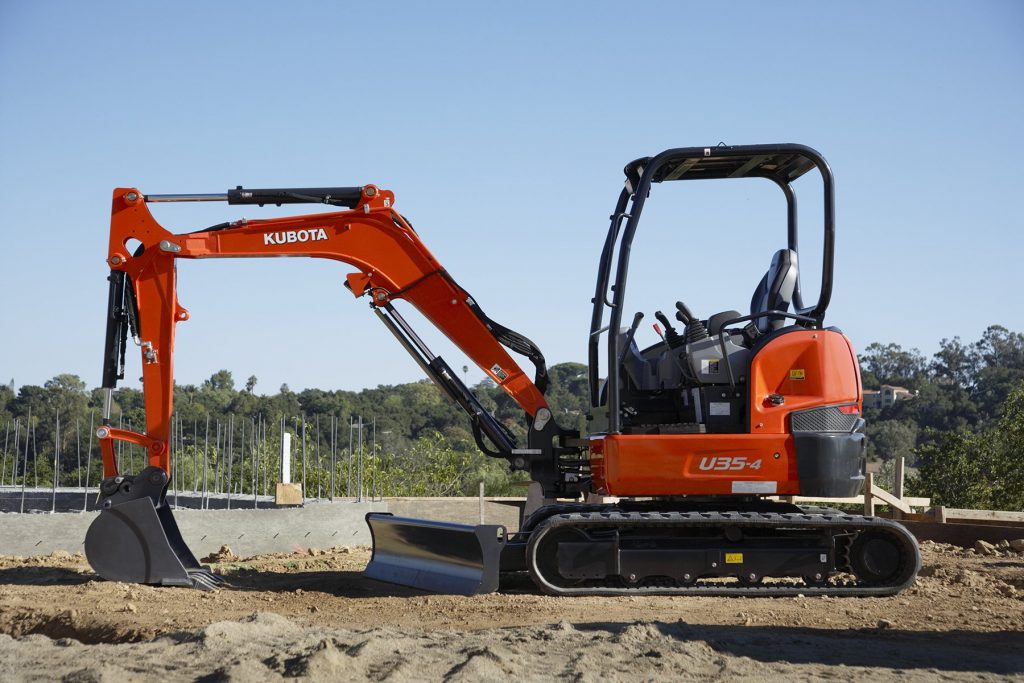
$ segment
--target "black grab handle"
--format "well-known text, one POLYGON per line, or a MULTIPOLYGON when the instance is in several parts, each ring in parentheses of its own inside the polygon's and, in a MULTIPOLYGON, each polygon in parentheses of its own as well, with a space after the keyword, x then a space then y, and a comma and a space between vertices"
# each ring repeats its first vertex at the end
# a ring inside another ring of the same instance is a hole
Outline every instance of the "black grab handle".
POLYGON ((240 186, 227 191, 227 199, 229 204, 272 204, 321 203, 352 208, 357 206, 362 196, 363 187, 282 188, 262 189, 246 189, 240 186))

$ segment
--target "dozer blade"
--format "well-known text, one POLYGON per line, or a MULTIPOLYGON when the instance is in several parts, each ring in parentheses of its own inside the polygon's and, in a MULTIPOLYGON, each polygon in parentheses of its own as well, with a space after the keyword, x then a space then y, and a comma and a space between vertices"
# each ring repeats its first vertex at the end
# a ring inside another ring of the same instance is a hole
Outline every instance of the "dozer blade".
POLYGON ((500 525, 472 525, 398 517, 385 513, 368 513, 366 518, 373 540, 373 553, 364 573, 368 578, 440 593, 468 595, 493 592, 498 589, 501 554, 507 540, 506 528, 500 525))
POLYGON ((92 568, 102 577, 109 580, 170 586, 184 586, 212 590, 225 581, 201 566, 184 541, 172 513, 163 500, 165 473, 157 468, 147 468, 135 477, 116 477, 105 483, 101 493, 105 498, 102 510, 86 532, 85 553, 92 568), (150 495, 154 489, 160 492, 154 496, 150 495))

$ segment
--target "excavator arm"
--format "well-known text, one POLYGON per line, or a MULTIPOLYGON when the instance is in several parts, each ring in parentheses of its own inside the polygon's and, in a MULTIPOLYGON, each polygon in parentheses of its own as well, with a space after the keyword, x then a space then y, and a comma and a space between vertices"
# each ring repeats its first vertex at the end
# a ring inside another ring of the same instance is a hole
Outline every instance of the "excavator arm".
MULTIPOLYGON (((357 270, 346 277, 345 286, 357 297, 367 296, 370 307, 445 394, 468 413, 479 448, 489 455, 507 459, 513 469, 527 470, 549 498, 581 487, 585 477, 577 464, 579 447, 568 441, 579 436, 556 425, 543 393, 549 381, 543 355, 529 339, 492 321, 436 260, 406 219, 394 210, 394 193, 369 185, 354 188, 238 189, 219 195, 145 195, 135 188, 118 188, 113 192, 108 264, 111 270, 103 383, 106 395, 102 425, 98 431, 104 466, 104 504, 107 509, 142 499, 153 503, 163 535, 190 577, 177 583, 199 584, 194 574, 201 570, 181 539, 164 499, 171 466, 169 444, 174 387, 173 358, 176 325, 190 318, 176 295, 176 259, 288 257, 322 258, 344 262, 357 270), (529 442, 522 448, 507 427, 487 411, 441 357, 434 355, 393 304, 406 300, 450 339, 525 411, 529 442), (344 210, 262 220, 239 220, 184 234, 174 234, 162 227, 149 212, 148 203, 171 201, 216 201, 240 204, 324 203, 344 210), (129 335, 140 348, 146 419, 144 434, 115 428, 111 421, 112 392, 123 373, 129 335), (115 441, 131 442, 147 450, 149 467, 137 474, 121 474, 115 455, 115 441), (505 349, 527 356, 537 368, 532 381, 505 349)), ((145 527, 137 521, 108 518, 94 524, 86 545, 94 569, 115 579, 170 583, 174 581, 139 578, 145 571, 124 576, 124 555, 135 552, 131 534, 121 527, 145 527), (109 538, 124 537, 110 548, 109 538)), ((142 556, 159 555, 163 544, 144 540, 142 556)), ((172 574, 179 575, 171 558, 172 574)))
POLYGON ((312 200, 348 192, 351 210, 265 220, 243 220, 177 236, 159 225, 148 210, 147 201, 170 201, 162 196, 147 197, 135 189, 121 188, 114 191, 108 260, 112 273, 103 388, 110 392, 123 372, 124 347, 129 329, 141 349, 147 424, 145 435, 115 430, 107 422, 103 444, 105 475, 117 475, 112 442, 121 438, 147 447, 150 464, 169 472, 168 442, 173 395, 173 349, 176 324, 189 319, 188 311, 177 301, 175 259, 291 256, 338 260, 358 268, 344 282, 356 297, 368 296, 371 307, 443 391, 469 413, 476 432, 485 434, 498 451, 488 451, 516 463, 518 446, 503 425, 483 410, 442 359, 434 356, 393 305, 398 299, 411 303, 520 405, 531 421, 551 419, 543 391, 548 383, 544 357, 530 340, 490 320, 470 295, 455 282, 426 247, 408 222, 392 208, 395 196, 370 184, 362 188, 323 188, 292 190, 232 190, 224 196, 229 203, 269 203, 296 196, 312 200), (531 381, 502 345, 528 356, 536 366, 536 378, 531 381), (132 251, 126 245, 139 243, 132 251))

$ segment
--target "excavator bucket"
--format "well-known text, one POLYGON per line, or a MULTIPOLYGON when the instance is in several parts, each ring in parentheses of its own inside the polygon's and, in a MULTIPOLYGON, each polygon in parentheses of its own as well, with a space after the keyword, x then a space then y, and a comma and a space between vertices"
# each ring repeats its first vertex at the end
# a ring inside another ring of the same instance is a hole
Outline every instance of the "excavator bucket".
POLYGON ((182 586, 213 590, 225 580, 201 566, 184 541, 172 513, 165 500, 166 474, 160 468, 148 467, 135 476, 110 477, 101 486, 102 509, 87 531, 85 542, 85 553, 92 568, 102 577, 109 580, 170 586, 182 586))
POLYGON ((373 540, 373 555, 365 571, 367 577, 378 580, 440 593, 468 595, 494 592, 498 589, 501 554, 507 540, 506 527, 499 525, 472 525, 398 517, 385 513, 368 513, 366 518, 373 540))

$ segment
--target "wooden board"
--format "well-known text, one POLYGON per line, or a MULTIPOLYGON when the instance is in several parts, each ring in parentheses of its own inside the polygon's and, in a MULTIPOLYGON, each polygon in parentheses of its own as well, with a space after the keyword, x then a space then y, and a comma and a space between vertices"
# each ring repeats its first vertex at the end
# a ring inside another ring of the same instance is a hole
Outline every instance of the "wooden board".
POLYGON ((1003 540, 1009 541, 1024 538, 1024 529, 1017 527, 1006 527, 987 524, 981 525, 968 524, 928 522, 908 520, 899 520, 919 541, 927 540, 955 545, 967 548, 972 547, 976 541, 982 540, 995 544, 1003 540))
POLYGON ((980 510, 948 508, 944 508, 944 514, 947 521, 954 520, 980 520, 1002 522, 1020 523, 1024 524, 1024 512, 1004 511, 980 510))

